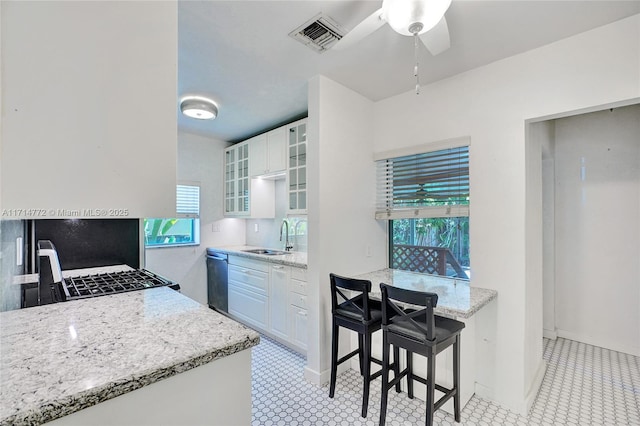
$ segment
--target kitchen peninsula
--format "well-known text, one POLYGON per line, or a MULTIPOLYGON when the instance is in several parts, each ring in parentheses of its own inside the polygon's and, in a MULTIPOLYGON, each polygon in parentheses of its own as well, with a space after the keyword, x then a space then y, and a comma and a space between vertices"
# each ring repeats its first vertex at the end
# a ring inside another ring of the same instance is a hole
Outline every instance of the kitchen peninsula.
POLYGON ((168 287, 161 287, 139 291, 59 303, 0 313, 0 424, 95 424, 99 420, 99 424, 205 424, 230 425, 251 423, 251 347, 259 343, 259 334, 201 305, 168 287))

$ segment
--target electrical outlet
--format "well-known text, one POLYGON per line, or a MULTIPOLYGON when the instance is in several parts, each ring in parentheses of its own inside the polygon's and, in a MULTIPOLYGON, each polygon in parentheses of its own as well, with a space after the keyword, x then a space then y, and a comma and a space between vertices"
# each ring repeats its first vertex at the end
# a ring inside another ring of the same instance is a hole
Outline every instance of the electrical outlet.
POLYGON ((255 223, 254 226, 254 232, 257 233, 259 232, 259 227, 257 223, 255 223))

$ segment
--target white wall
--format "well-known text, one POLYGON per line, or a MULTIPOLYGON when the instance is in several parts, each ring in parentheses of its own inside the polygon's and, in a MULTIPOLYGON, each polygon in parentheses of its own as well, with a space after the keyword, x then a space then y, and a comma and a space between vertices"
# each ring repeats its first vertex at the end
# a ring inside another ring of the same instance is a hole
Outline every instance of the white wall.
POLYGON ((522 413, 527 411, 535 396, 535 381, 542 364, 542 327, 537 314, 528 313, 527 302, 542 299, 540 255, 531 250, 541 245, 542 233, 534 234, 537 225, 529 219, 542 216, 541 203, 535 205, 536 211, 526 211, 532 193, 541 193, 541 181, 527 186, 528 152, 525 148, 525 120, 640 97, 640 14, 609 25, 494 63, 424 87, 418 97, 413 91, 378 102, 373 107, 373 117, 367 121, 373 128, 373 151, 378 152, 467 135, 471 137, 470 170, 472 207, 470 221, 472 285, 499 291, 495 341, 485 341, 485 345, 494 345, 496 357, 492 398, 507 407, 522 413), (540 322, 539 331, 530 325, 540 322), (539 241, 526 242, 528 237, 539 241))
POLYGON ((106 209, 108 218, 110 209, 127 209, 129 217, 175 215, 175 195, 177 115, 177 2, 33 2, 1 1, 2 118, 1 175, 0 201, 3 209, 37 209, 38 216, 19 214, 9 216, 30 218, 55 217, 87 217, 85 209, 106 209), (68 215, 60 210, 79 212, 68 215))
POLYGON ((560 336, 640 356, 640 243, 640 128, 640 105, 636 105, 555 120, 555 197, 556 297, 555 304, 557 332, 560 336))
POLYGON ((223 161, 224 149, 230 144, 226 142, 188 133, 180 132, 178 136, 178 180, 183 180, 200 182, 201 187, 200 198, 200 246, 171 247, 147 249, 145 263, 148 269, 175 281, 180 284, 182 293, 202 304, 207 304, 206 273, 206 247, 245 244, 245 219, 223 218, 223 161), (214 226, 220 231, 213 232, 214 226))
POLYGON ((555 165, 554 159, 555 143, 555 122, 550 120, 531 124, 532 131, 539 140, 542 146, 542 180, 543 240, 543 323, 543 335, 554 340, 557 336, 555 329, 555 243, 554 239, 555 225, 555 209, 554 196, 555 175, 554 171, 555 165))
POLYGON ((305 376, 311 381, 319 384, 328 381, 330 353, 330 318, 329 273, 352 275, 386 267, 386 232, 385 223, 374 220, 375 190, 375 167, 371 150, 371 141, 373 137, 371 120, 373 103, 360 95, 322 76, 312 78, 309 84, 309 123, 307 127, 308 147, 309 200, 308 271, 309 293, 309 343, 305 376), (368 246, 372 256, 366 256, 368 246))

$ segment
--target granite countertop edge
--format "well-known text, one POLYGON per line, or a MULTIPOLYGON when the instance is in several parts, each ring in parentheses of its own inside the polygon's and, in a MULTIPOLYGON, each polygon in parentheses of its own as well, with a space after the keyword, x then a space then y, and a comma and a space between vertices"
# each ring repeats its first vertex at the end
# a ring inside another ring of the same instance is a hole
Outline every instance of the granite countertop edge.
POLYGON ((483 288, 471 287, 471 291, 476 294, 475 303, 465 312, 455 309, 436 306, 435 312, 453 318, 461 318, 466 319, 470 318, 474 315, 490 302, 497 298, 497 291, 483 288))
POLYGON ((265 247, 249 246, 239 246, 227 247, 221 246, 223 247, 209 247, 209 248, 218 252, 226 253, 230 255, 258 260, 266 262, 307 269, 306 253, 302 252, 293 252, 283 255, 267 255, 247 252, 243 250, 260 249, 265 247))
POLYGON ((258 332, 250 332, 243 338, 227 345, 179 362, 120 379, 106 385, 96 387, 74 395, 60 398, 54 401, 50 401, 38 407, 2 419, 0 425, 37 425, 57 419, 108 400, 125 394, 151 384, 216 360, 255 346, 261 341, 258 332))
MULTIPOLYGON (((462 309, 458 307, 445 306, 440 304, 435 307, 434 312, 439 315, 449 317, 453 319, 469 319, 499 295, 496 290, 471 286, 469 281, 470 301, 469 309, 462 309)), ((386 274, 395 270, 386 268, 380 270, 362 274, 356 276, 356 278, 365 279, 372 281, 379 280, 381 274, 386 274)), ((398 272, 420 276, 423 275, 435 278, 440 278, 429 274, 424 274, 408 271, 402 271, 398 270, 398 272)), ((382 298, 379 290, 372 290, 371 295, 378 299, 382 298)), ((449 280, 451 279, 443 276, 442 280, 449 280)))

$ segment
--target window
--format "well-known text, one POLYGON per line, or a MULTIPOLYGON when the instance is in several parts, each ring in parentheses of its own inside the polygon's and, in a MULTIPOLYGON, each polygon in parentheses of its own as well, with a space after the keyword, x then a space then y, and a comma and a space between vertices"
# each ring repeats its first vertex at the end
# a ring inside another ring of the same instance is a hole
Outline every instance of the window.
POLYGON ((389 220, 389 266, 393 268, 453 277, 469 278, 469 146, 458 146, 441 150, 398 157, 377 160, 377 188, 378 192, 376 218, 389 220))
POLYGON ((199 201, 200 189, 199 185, 189 184, 178 184, 176 190, 176 218, 148 218, 144 219, 145 242, 145 247, 163 247, 168 246, 191 245, 199 244, 199 201))

